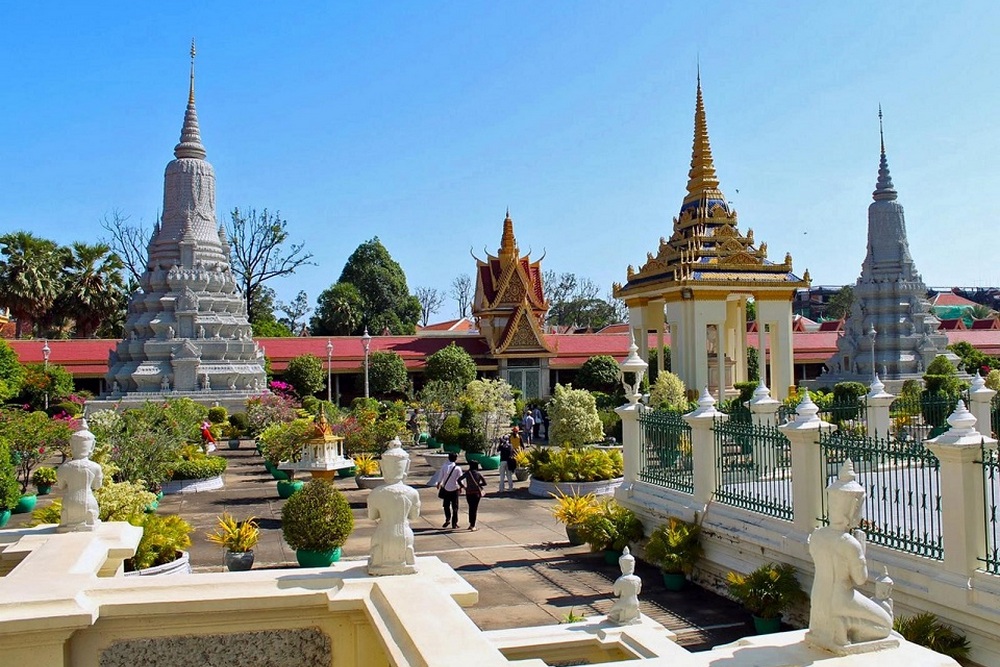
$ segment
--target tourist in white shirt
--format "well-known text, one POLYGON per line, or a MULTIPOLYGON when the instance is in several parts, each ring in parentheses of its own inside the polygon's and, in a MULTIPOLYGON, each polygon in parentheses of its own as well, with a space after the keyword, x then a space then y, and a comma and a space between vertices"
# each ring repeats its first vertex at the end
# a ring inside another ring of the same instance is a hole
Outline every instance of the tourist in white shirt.
POLYGON ((454 529, 458 529, 459 511, 459 478, 463 475, 463 470, 457 463, 457 453, 449 453, 448 462, 442 466, 439 480, 437 484, 439 491, 438 496, 442 499, 445 518, 442 528, 450 527, 454 529))

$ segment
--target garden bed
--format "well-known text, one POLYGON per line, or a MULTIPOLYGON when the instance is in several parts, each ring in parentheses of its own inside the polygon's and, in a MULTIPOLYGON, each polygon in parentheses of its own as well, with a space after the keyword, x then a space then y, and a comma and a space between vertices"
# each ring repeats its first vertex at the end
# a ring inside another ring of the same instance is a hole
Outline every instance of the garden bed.
POLYGON ((223 476, 221 474, 210 477, 198 479, 173 480, 163 483, 162 488, 164 495, 168 495, 212 491, 224 488, 223 476))
POLYGON ((623 481, 623 477, 613 479, 588 482, 543 482, 531 477, 528 490, 530 496, 549 498, 560 493, 570 495, 578 494, 583 495, 590 493, 597 495, 611 495, 623 481))

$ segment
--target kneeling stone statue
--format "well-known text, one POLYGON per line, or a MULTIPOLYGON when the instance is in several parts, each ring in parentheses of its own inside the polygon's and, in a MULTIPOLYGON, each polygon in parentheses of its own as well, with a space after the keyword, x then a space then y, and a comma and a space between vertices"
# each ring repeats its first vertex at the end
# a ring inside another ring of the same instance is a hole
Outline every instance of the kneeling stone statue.
POLYGON ((394 575, 415 573, 414 535, 408 521, 419 518, 421 506, 419 492, 404 483, 409 467, 409 457, 397 436, 390 444, 390 448, 382 454, 381 465, 386 484, 371 491, 368 500, 368 517, 378 522, 372 537, 368 570, 369 575, 394 575))

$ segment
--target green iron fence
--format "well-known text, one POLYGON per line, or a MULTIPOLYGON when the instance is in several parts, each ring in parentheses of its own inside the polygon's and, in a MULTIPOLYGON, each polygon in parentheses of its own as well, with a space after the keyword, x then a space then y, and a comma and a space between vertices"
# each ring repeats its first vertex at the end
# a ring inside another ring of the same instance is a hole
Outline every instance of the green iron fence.
MULTIPOLYGON (((850 459, 858 476, 858 482, 865 488, 866 496, 861 525, 871 543, 935 559, 943 558, 940 483, 940 464, 937 458, 919 442, 834 432, 820 433, 821 463, 818 480, 825 489, 836 476, 845 460, 850 459)), ((826 496, 824 492, 822 522, 827 523, 826 496)))
POLYGON ((1000 574, 1000 539, 998 539, 998 509, 997 502, 1000 495, 1000 456, 996 448, 988 448, 984 444, 981 448, 981 456, 978 462, 983 467, 984 491, 984 504, 986 547, 986 554, 978 559, 985 563, 984 569, 991 574, 1000 574))
POLYGON ((716 420, 713 426, 719 483, 715 498, 720 502, 786 520, 792 520, 792 495, 790 449, 789 441, 776 427, 728 420, 716 420))
POLYGON ((823 421, 836 424, 843 428, 850 428, 867 424, 867 401, 865 396, 839 398, 827 405, 820 407, 818 415, 823 421))
POLYGON ((969 406, 969 397, 967 392, 956 395, 938 392, 921 394, 901 395, 890 404, 890 433, 894 439, 904 443, 911 442, 921 443, 925 440, 933 438, 948 430, 947 418, 954 410, 960 398, 969 406))
POLYGON ((639 418, 640 440, 640 463, 638 477, 642 481, 687 493, 693 493, 694 487, 692 465, 691 428, 682 418, 682 413, 663 410, 641 412, 639 418))

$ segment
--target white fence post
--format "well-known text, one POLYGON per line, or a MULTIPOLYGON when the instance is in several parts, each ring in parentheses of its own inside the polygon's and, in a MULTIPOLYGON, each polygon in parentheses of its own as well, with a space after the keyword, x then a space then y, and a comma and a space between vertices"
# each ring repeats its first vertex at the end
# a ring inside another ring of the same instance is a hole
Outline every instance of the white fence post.
POLYGON ((696 503, 706 505, 711 501, 718 486, 718 479, 714 437, 712 429, 715 419, 725 420, 729 417, 715 409, 716 402, 706 387, 699 400, 699 408, 683 416, 686 423, 691 427, 693 480, 694 490, 693 496, 696 503))
POLYGON ((950 429, 936 438, 925 441, 925 445, 940 461, 941 520, 945 570, 963 576, 970 576, 979 565, 978 559, 986 554, 984 480, 981 465, 975 462, 980 457, 982 444, 994 449, 998 441, 975 430, 976 419, 960 400, 955 410, 948 418, 950 429))
POLYGON ((969 393, 970 397, 969 411, 976 417, 979 431, 988 435, 992 435, 992 401, 997 392, 985 386, 985 380, 978 372, 972 382, 969 393))
POLYGON ((792 481, 793 526, 802 533, 809 533, 820 524, 819 518, 822 512, 822 498, 826 483, 823 473, 825 466, 818 441, 820 433, 827 430, 835 430, 835 426, 820 419, 817 415, 818 409, 807 390, 797 408, 795 420, 777 427, 790 441, 791 455, 792 481))
POLYGON ((624 480, 623 484, 627 487, 632 485, 638 478, 640 455, 640 432, 638 424, 639 412, 645 408, 640 403, 622 405, 614 410, 621 417, 622 425, 622 437, 624 468, 624 480))
POLYGON ((866 396, 866 408, 867 436, 888 438, 890 433, 890 419, 889 408, 895 396, 885 391, 884 385, 876 375, 874 380, 870 386, 870 391, 866 396))
POLYGON ((780 402, 772 398, 770 392, 762 377, 758 385, 753 394, 753 397, 749 404, 753 422, 755 426, 771 426, 776 422, 777 412, 780 402))

